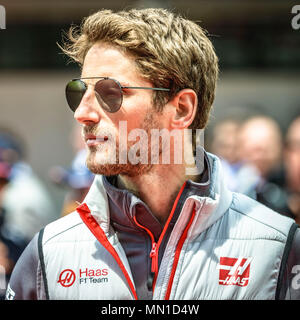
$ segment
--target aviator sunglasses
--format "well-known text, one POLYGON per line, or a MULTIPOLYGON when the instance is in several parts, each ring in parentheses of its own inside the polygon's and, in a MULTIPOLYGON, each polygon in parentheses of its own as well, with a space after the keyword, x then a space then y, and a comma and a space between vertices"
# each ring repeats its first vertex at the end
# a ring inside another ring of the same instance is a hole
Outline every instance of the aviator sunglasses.
POLYGON ((122 104, 123 98, 123 94, 122 89, 141 89, 163 91, 170 91, 170 89, 164 88, 142 87, 135 87, 123 86, 116 80, 111 78, 105 77, 90 77, 86 78, 82 78, 72 79, 66 86, 65 92, 67 101, 70 108, 74 113, 79 105, 87 89, 87 84, 82 80, 89 79, 99 79, 94 85, 94 89, 97 100, 101 107, 105 110, 111 113, 117 112, 120 108, 122 104))

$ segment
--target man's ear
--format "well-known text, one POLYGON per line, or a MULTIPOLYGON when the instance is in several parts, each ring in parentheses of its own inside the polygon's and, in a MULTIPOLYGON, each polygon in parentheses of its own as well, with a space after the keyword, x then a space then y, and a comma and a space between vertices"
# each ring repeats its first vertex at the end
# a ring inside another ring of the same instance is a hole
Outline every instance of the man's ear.
POLYGON ((176 95, 170 102, 173 106, 173 110, 170 124, 173 129, 183 129, 188 128, 193 121, 195 117, 197 111, 197 107, 198 101, 197 96, 194 90, 190 89, 184 89, 179 91, 176 95))

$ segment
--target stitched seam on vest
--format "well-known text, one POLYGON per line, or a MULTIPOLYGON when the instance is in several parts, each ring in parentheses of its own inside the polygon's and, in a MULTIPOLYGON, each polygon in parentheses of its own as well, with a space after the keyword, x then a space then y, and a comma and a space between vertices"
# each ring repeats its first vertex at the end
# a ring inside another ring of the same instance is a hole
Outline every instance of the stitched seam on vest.
POLYGON ((212 237, 210 238, 201 239, 197 240, 198 239, 193 240, 193 243, 201 243, 207 240, 211 240, 214 241, 218 240, 222 241, 231 240, 236 240, 247 241, 252 240, 250 241, 257 240, 261 240, 274 241, 282 243, 284 243, 286 242, 279 239, 274 239, 259 237, 261 238, 232 238, 230 237, 226 238, 222 238, 212 237))
MULTIPOLYGON (((230 208, 228 209, 231 210, 243 215, 249 218, 250 219, 254 220, 267 227, 271 229, 271 230, 275 230, 279 233, 286 237, 287 237, 287 234, 268 224, 266 224, 266 223, 251 216, 247 215, 247 214, 240 211, 236 209, 230 208)), ((233 195, 233 199, 232 203, 234 201, 235 195, 233 195)))
POLYGON ((73 228, 78 226, 79 225, 83 224, 83 222, 81 222, 77 223, 77 224, 70 227, 52 236, 48 239, 45 241, 43 245, 47 244, 49 241, 65 232, 69 231, 70 229, 74 229, 73 228))
POLYGON ((48 242, 47 245, 49 246, 57 244, 69 244, 67 243, 74 245, 76 243, 90 242, 94 243, 96 240, 92 238, 90 239, 84 239, 86 240, 79 239, 75 240, 73 239, 67 240, 63 240, 59 239, 52 241, 51 241, 50 245, 48 242))

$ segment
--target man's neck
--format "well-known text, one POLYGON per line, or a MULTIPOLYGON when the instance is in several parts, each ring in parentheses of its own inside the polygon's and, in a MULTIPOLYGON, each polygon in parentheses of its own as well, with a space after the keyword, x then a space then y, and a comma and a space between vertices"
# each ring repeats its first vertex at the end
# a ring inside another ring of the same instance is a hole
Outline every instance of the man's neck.
POLYGON ((127 189, 140 198, 147 205, 158 220, 164 225, 171 211, 177 195, 184 182, 190 178, 186 176, 184 166, 157 165, 159 166, 154 166, 150 172, 134 177, 130 177, 122 175, 118 175, 118 187, 122 189, 127 189))

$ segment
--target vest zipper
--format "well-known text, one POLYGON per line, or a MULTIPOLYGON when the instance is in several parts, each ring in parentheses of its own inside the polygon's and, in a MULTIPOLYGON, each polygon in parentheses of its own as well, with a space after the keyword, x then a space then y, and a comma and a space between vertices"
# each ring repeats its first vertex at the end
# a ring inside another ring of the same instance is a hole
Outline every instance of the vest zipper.
POLYGON ((153 289, 154 290, 153 286, 154 284, 154 279, 156 278, 158 271, 158 244, 159 243, 155 242, 155 239, 151 231, 147 228, 142 225, 137 221, 136 216, 134 216, 133 219, 134 221, 139 227, 147 232, 151 240, 151 243, 152 247, 149 256, 151 260, 151 271, 149 276, 148 274, 147 285, 147 286, 149 290, 153 289))
POLYGON ((152 262, 151 267, 151 272, 155 273, 156 272, 158 271, 158 263, 157 258, 158 256, 157 243, 155 242, 152 243, 152 248, 150 253, 150 257, 152 262))
MULTIPOLYGON (((83 221, 101 244, 109 251, 114 258, 118 264, 124 275, 128 283, 133 296, 136 300, 138 299, 136 291, 133 283, 125 267, 117 253, 115 249, 108 240, 104 232, 100 226, 92 215, 87 205, 84 203, 76 209, 80 216, 83 221)), ((158 273, 158 253, 160 245, 163 239, 174 214, 177 204, 186 184, 186 181, 182 186, 174 202, 173 207, 169 216, 166 222, 158 241, 156 242, 154 237, 151 231, 137 222, 136 217, 133 218, 136 224, 146 231, 149 235, 151 239, 152 247, 150 252, 151 266, 151 273, 149 278, 148 276, 148 280, 150 287, 154 291, 158 273)), ((184 231, 184 232, 180 238, 179 244, 176 248, 176 252, 178 257, 184 241, 187 235, 187 232, 193 220, 195 214, 193 211, 193 215, 184 231)), ((169 299, 170 291, 172 286, 173 278, 170 280, 168 286, 168 290, 166 295, 166 299, 169 299)), ((172 273, 174 276, 177 267, 178 259, 175 264, 172 269, 172 273)))
POLYGON ((173 207, 169 216, 165 224, 162 232, 157 242, 156 242, 154 237, 151 231, 142 225, 138 222, 135 216, 133 218, 136 224, 147 232, 151 239, 152 247, 151 252, 150 250, 151 268, 151 272, 149 276, 148 277, 147 284, 149 291, 152 287, 152 291, 154 292, 156 282, 158 274, 158 255, 159 249, 164 237, 168 227, 171 221, 175 211, 177 204, 186 184, 186 181, 182 186, 174 202, 173 207))
POLYGON ((147 283, 148 291, 153 290, 153 285, 155 276, 158 272, 158 252, 157 243, 155 242, 152 243, 152 248, 150 253, 151 265, 151 271, 149 277, 148 275, 147 283))

